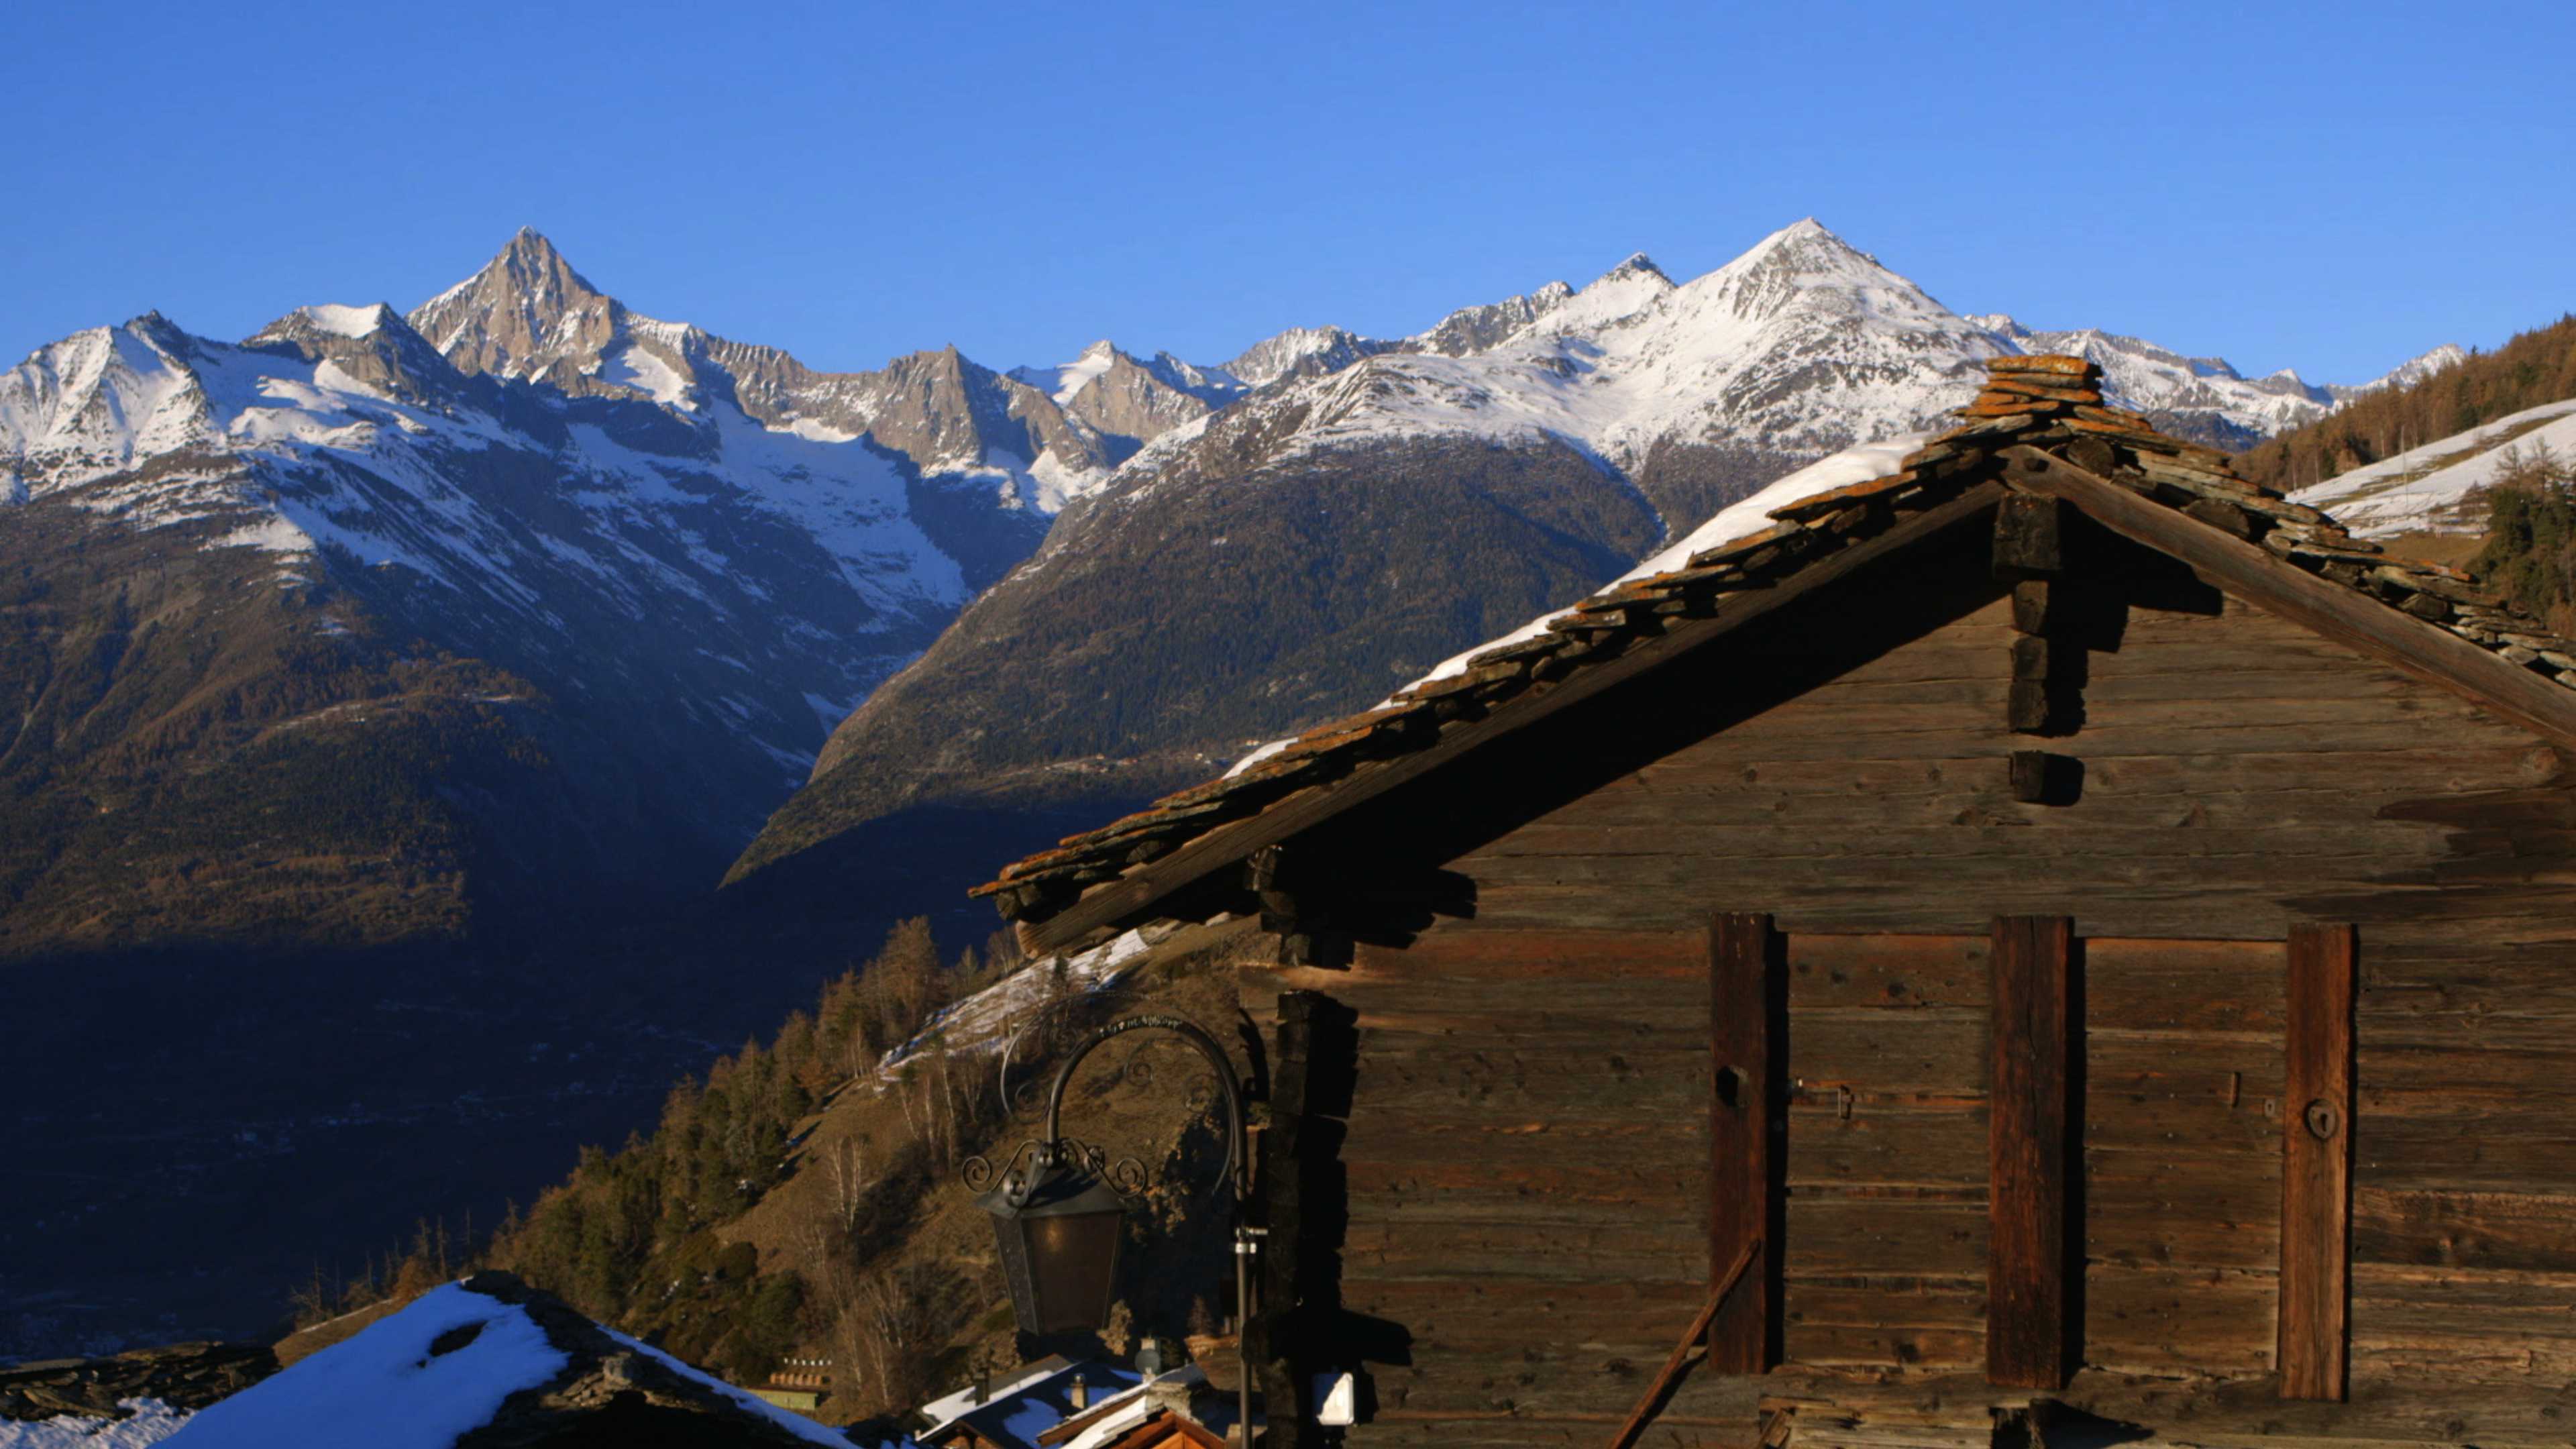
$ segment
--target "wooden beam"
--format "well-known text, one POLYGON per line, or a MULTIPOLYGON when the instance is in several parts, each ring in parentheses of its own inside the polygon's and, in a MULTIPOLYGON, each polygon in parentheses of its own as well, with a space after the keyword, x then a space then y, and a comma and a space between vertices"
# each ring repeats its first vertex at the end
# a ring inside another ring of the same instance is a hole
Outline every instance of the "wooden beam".
POLYGON ((1990 960, 1992 1011, 1990 1076, 1987 1379, 1994 1385, 2054 1390, 2064 1383, 2069 1336, 2068 1258, 2069 1124, 2077 1120, 2071 1098, 2070 974, 2073 938, 2070 917, 1997 917, 1990 960))
POLYGON ((2291 930, 2288 954, 2287 1041, 2278 1344, 2281 1397, 2341 1402, 2347 1395, 2349 1275, 2358 933, 2353 926, 2302 924, 2291 930))
POLYGON ((1022 945, 1036 955, 1060 950, 1271 843, 1286 839, 1488 744, 1648 672, 1886 557, 1989 513, 2005 494, 2001 483, 1973 485, 1956 497, 1821 559, 1774 586, 1729 595, 1714 615, 1636 642, 1615 659, 1577 669, 1561 680, 1504 702, 1484 718, 1446 731, 1436 745, 1359 769, 1341 779, 1290 793, 1258 814, 1214 828, 1147 866, 1094 888, 1051 918, 1021 927, 1022 945))
MULTIPOLYGON (((1783 1213, 1783 1160, 1774 1141, 1775 1122, 1785 1122, 1785 1104, 1777 1099, 1777 1075, 1785 1070, 1785 952, 1769 914, 1720 913, 1710 928, 1712 1091, 1710 1131, 1709 1263, 1713 1274, 1765 1241, 1777 1243, 1776 1226, 1783 1213)), ((1721 1374, 1759 1374, 1778 1362, 1778 1251, 1769 1252, 1709 1332, 1710 1363, 1721 1374)))
POLYGON ((2051 757, 2044 751, 2014 751, 2009 758, 2009 781, 2013 799, 2026 803, 2039 803, 2047 797, 2051 757))
POLYGON ((1692 1349, 1706 1333, 1738 1284, 1759 1276, 1751 1271, 1762 1246, 1758 1239, 1746 1244, 1727 1270, 1715 1279, 1712 1292, 1640 1401, 1610 1441, 1609 1449, 1631 1449, 1679 1380, 1692 1349))
POLYGON ((1991 560, 1995 577, 2009 581, 2054 576, 2062 568, 2059 505, 2054 497, 2017 494, 2004 499, 1995 520, 1991 560))
POLYGON ((2310 574, 2251 543, 2220 531, 2033 447, 2022 444, 2006 451, 2012 484, 2063 498, 2114 532, 2184 562, 2229 592, 2393 667, 2476 702, 2557 744, 2576 750, 2576 692, 2556 685, 2439 626, 2420 620, 2353 588, 2310 574))

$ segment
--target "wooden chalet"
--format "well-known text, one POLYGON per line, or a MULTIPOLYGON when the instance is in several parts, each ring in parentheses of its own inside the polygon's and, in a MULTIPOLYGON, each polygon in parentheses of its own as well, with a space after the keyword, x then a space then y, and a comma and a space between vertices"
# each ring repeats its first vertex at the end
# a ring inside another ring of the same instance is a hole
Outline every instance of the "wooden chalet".
POLYGON ((2000 358, 1965 420, 1880 478, 1787 503, 1761 531, 1710 545, 1238 771, 1011 867, 984 889, 1041 951, 1210 921, 1276 936, 1278 964, 1246 969, 1245 1005, 1267 1029, 1263 1300, 1247 1346, 1275 1406, 1331 1369, 1364 1375, 1356 1444, 2571 1443, 2576 1427, 2576 652, 2449 569, 2396 559, 2101 400, 2092 368, 2073 358, 2000 358), (1733 1275, 1704 1334, 1706 1360, 1660 1395, 1662 1367, 1733 1275))

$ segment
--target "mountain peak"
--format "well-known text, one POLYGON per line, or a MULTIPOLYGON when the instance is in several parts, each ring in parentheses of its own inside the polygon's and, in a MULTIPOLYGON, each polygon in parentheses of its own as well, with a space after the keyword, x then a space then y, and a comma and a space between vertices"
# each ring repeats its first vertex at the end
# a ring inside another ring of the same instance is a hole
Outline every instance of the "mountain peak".
POLYGON ((580 275, 547 237, 531 228, 521 227, 477 277, 476 281, 503 283, 534 300, 601 296, 588 280, 580 275))
POLYGON ((1651 278, 1668 286, 1672 285, 1669 276, 1642 250, 1633 253, 1595 282, 1596 286, 1604 282, 1614 282, 1632 279, 1651 278))
POLYGON ((612 336, 619 306, 576 271, 546 236, 523 226, 480 271, 410 312, 409 323, 462 370, 518 377, 536 375, 571 356, 586 359, 612 336))
POLYGON ((1811 216, 1803 218, 1769 235, 1745 253, 1744 261, 1780 257, 1794 258, 1811 268, 1814 260, 1826 257, 1852 257, 1876 266, 1875 259, 1853 247, 1837 234, 1811 216))

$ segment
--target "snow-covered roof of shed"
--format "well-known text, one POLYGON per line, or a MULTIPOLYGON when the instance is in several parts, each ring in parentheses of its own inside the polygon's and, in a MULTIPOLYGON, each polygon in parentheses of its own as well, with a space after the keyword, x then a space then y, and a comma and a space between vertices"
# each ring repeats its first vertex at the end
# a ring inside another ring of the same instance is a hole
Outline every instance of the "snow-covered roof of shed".
POLYGON ((1051 1355, 1008 1376, 970 1385, 923 1406, 919 1412, 930 1422, 915 1436, 923 1444, 961 1424, 973 1428, 980 1437, 1010 1449, 1035 1449, 1040 1435, 1079 1411, 1073 1409, 1066 1392, 1077 1375, 1092 1387, 1111 1389, 1135 1384, 1137 1376, 1132 1370, 1051 1355))

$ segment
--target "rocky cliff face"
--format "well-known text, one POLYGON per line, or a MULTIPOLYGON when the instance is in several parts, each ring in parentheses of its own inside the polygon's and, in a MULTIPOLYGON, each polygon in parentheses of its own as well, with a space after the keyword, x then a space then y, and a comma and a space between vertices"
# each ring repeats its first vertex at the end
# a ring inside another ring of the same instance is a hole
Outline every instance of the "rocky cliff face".
POLYGON ((1175 428, 1204 417, 1241 396, 1248 386, 1220 369, 1201 369, 1162 352, 1147 360, 1135 358, 1104 339, 1091 345, 1073 362, 1060 367, 1014 369, 1013 377, 1048 394, 1070 417, 1087 426, 1109 443, 1115 461, 1123 462, 1146 443, 1175 428))

